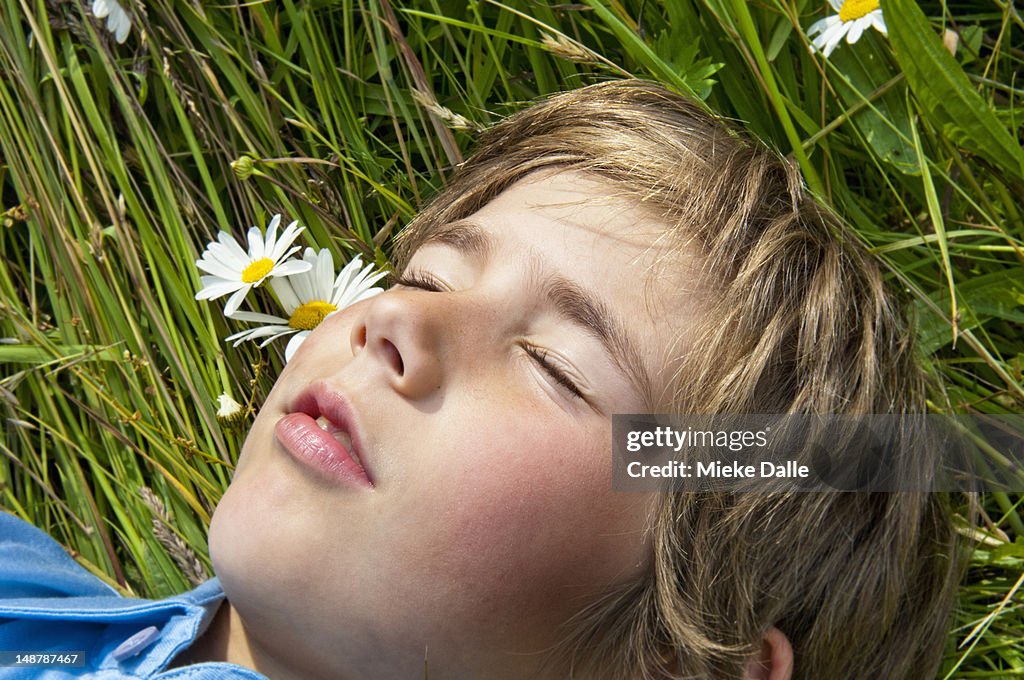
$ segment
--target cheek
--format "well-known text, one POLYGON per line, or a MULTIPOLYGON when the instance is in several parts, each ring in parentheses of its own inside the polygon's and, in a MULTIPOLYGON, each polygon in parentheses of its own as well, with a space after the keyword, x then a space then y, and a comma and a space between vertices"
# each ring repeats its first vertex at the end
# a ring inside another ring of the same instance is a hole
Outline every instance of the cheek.
POLYGON ((478 613, 485 618, 493 615, 493 606, 518 611, 524 618, 543 617, 559 623, 580 603, 610 585, 638 575, 645 553, 642 537, 646 509, 640 497, 611 493, 609 438, 573 435, 562 428, 545 429, 536 423, 526 426, 524 422, 505 429, 491 430, 486 438, 469 433, 453 438, 451 452, 463 452, 454 460, 435 519, 437 526, 426 562, 441 567, 434 577, 449 585, 458 596, 479 603, 478 613))

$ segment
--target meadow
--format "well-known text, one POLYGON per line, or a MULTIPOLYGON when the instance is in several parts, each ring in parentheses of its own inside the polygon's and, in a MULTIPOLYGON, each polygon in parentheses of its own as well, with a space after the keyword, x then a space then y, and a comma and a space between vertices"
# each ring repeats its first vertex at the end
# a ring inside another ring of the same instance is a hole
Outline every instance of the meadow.
MULTIPOLYGON (((922 361, 937 380, 928 406, 936 413, 999 414, 1024 412, 1024 70, 1024 18, 1011 0, 882 3, 886 34, 869 25, 856 41, 814 48, 815 22, 838 13, 826 0, 590 0, 556 3, 521 0, 331 0, 264 2, 0 0, 0 507, 49 531, 88 569, 130 595, 158 597, 185 590, 211 573, 204 540, 210 514, 231 476, 247 425, 282 367, 284 343, 229 345, 224 338, 247 327, 224 316, 220 305, 194 299, 201 283, 194 263, 219 230, 238 237, 278 213, 305 226, 301 244, 332 249, 339 264, 357 255, 386 269, 393 237, 463 160, 477 131, 548 93, 610 79, 642 77, 699 99, 768 142, 801 168, 809 188, 841 215, 878 260, 906 304, 922 361), (242 415, 217 419, 218 398, 226 393, 243 406, 242 415)), ((962 501, 971 554, 941 678, 1024 678, 1024 494, 993 493, 962 501)), ((862 0, 843 4, 847 18, 878 4, 862 0)))

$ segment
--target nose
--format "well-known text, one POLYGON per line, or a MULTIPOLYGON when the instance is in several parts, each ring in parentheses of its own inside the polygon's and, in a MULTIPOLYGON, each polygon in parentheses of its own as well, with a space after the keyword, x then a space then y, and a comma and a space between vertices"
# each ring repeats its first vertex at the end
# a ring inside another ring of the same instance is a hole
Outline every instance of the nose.
POLYGON ((373 298, 368 302, 363 315, 352 329, 351 346, 354 357, 364 353, 374 367, 381 371, 386 381, 398 392, 411 399, 423 398, 436 393, 442 387, 443 373, 441 346, 444 322, 436 305, 426 301, 423 294, 403 291, 389 291, 373 298))

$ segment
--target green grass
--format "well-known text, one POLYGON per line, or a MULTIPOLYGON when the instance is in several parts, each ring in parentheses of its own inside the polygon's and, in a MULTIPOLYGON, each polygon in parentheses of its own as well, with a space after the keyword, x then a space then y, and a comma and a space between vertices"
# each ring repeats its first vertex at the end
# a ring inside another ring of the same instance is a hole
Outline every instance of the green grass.
MULTIPOLYGON (((0 258, 0 405, 4 420, 0 449, 0 505, 48 530, 94 572, 130 593, 159 597, 189 587, 184 563, 205 561, 205 527, 237 457, 244 429, 223 429, 215 418, 216 398, 222 391, 259 405, 281 366, 280 349, 226 348, 223 338, 236 330, 214 305, 194 301, 199 275, 191 264, 218 229, 237 233, 279 211, 306 224, 308 242, 387 263, 391 236, 451 173, 479 129, 546 93, 629 74, 656 79, 738 120, 800 165, 810 186, 839 211, 883 262, 894 287, 906 292, 925 361, 944 386, 932 403, 939 412, 1020 413, 1024 404, 1024 161, 1021 106, 1024 21, 1011 2, 886 2, 889 39, 870 31, 856 46, 841 45, 828 61, 810 52, 804 30, 825 12, 825 1, 591 0, 578 4, 361 0, 219 4, 158 1, 132 4, 133 30, 124 46, 113 42, 82 0, 0 0, 0 258), (941 44, 944 30, 959 41, 955 56, 941 44), (142 488, 152 489, 165 508, 143 501, 142 488)), ((974 551, 942 677, 1024 677, 1024 528, 1019 495, 993 494, 984 499, 986 540, 974 551)))

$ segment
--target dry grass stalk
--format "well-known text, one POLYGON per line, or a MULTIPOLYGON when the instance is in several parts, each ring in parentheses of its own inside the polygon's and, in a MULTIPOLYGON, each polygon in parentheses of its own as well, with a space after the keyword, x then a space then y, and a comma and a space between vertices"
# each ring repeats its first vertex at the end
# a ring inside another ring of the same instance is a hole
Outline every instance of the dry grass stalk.
POLYGON ((195 553, 171 527, 171 518, 163 503, 149 487, 141 487, 140 495, 145 505, 150 508, 154 516, 152 522, 154 535, 160 544, 164 546, 168 553, 192 585, 198 585, 209 579, 210 575, 195 553))

